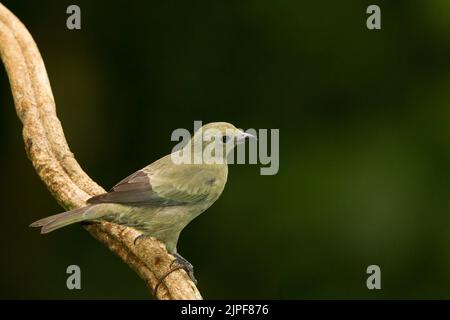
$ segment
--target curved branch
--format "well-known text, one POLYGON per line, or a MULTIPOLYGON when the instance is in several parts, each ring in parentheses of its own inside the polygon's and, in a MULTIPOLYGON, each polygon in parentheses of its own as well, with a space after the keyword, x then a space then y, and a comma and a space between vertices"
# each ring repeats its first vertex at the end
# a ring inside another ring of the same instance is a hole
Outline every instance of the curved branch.
MULTIPOLYGON (((66 209, 71 209, 84 206, 86 200, 92 196, 104 193, 104 189, 95 183, 81 168, 68 147, 61 124, 57 117, 55 104, 47 74, 42 58, 34 41, 24 25, 5 7, 0 2, 0 55, 3 61, 10 82, 17 114, 23 124, 23 136, 27 154, 38 174, 57 201, 66 209)), ((134 246, 134 240, 140 233, 134 229, 102 221, 97 221, 84 226, 94 237, 103 243, 133 269, 145 282, 152 292, 159 278, 167 272, 174 257, 168 254, 163 244, 155 239, 145 238, 134 246)), ((201 295, 184 270, 177 270, 170 274, 159 287, 156 298, 161 299, 202 299, 201 295)))

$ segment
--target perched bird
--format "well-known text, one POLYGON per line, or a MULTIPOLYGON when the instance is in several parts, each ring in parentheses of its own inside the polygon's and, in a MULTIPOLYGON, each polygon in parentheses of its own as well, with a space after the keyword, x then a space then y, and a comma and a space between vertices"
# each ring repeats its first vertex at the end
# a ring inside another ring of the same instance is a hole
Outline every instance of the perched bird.
POLYGON ((177 243, 181 231, 192 220, 207 209, 219 198, 226 184, 228 171, 226 159, 228 154, 236 144, 243 143, 246 139, 255 137, 238 129, 231 124, 224 122, 208 123, 198 130, 189 142, 183 148, 156 161, 119 182, 109 192, 90 198, 87 202, 87 206, 44 218, 31 224, 31 227, 42 227, 40 232, 44 234, 77 222, 93 220, 104 220, 134 228, 142 232, 142 236, 153 236, 164 243, 169 253, 173 254, 181 265, 189 274, 195 283, 192 265, 177 252, 177 243), (173 160, 182 158, 189 160, 179 163, 173 160))

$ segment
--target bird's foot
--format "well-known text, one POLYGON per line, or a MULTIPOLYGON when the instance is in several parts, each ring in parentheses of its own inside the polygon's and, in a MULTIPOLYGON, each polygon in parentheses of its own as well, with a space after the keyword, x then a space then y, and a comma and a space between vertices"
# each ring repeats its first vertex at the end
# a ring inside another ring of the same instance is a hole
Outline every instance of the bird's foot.
MULTIPOLYGON (((154 296, 156 297, 156 294, 159 287, 166 277, 170 275, 173 272, 177 270, 181 269, 185 270, 188 275, 195 285, 197 285, 197 281, 194 275, 194 268, 192 264, 178 253, 174 253, 175 259, 171 262, 169 271, 166 272, 158 281, 153 291, 154 296)), ((141 234, 135 238, 133 242, 135 246, 136 245, 138 241, 143 240, 150 236, 143 234, 141 234)))
POLYGON ((197 281, 194 275, 194 268, 192 264, 187 260, 183 257, 177 253, 176 253, 173 255, 177 258, 171 262, 171 267, 175 264, 176 264, 187 272, 190 278, 194 283, 196 285, 197 285, 197 281))
POLYGON ((133 242, 135 246, 137 242, 137 241, 142 240, 143 240, 148 237, 150 236, 143 234, 141 234, 135 238, 133 242))
POLYGON ((197 285, 197 281, 194 275, 194 268, 192 264, 180 255, 177 253, 174 254, 175 258, 171 263, 170 266, 170 270, 165 273, 158 281, 153 291, 155 298, 158 289, 160 285, 164 280, 165 278, 175 271, 181 269, 185 270, 188 275, 195 285, 197 285))

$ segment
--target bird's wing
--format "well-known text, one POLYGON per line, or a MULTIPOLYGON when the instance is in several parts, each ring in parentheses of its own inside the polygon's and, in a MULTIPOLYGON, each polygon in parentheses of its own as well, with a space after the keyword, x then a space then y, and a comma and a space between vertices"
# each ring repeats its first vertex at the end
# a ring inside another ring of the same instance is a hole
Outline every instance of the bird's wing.
POLYGON ((145 168, 134 173, 121 181, 117 184, 107 193, 90 198, 87 202, 90 204, 107 203, 115 203, 133 205, 166 206, 175 206, 198 202, 206 198, 210 192, 207 184, 202 188, 192 188, 189 184, 189 179, 181 179, 174 174, 170 166, 158 166, 158 170, 154 170, 150 167, 145 168), (184 180, 186 183, 181 182, 184 180))

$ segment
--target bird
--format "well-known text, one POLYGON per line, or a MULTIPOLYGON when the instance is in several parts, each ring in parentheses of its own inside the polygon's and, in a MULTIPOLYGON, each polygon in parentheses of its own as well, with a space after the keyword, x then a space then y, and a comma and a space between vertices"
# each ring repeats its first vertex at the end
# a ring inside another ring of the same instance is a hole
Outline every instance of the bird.
POLYGON ((212 122, 203 126, 195 132, 193 136, 184 147, 169 154, 130 175, 118 183, 108 192, 90 198, 86 201, 86 206, 44 218, 32 223, 30 227, 40 227, 42 235, 60 228, 79 222, 95 220, 103 220, 134 228, 142 233, 135 239, 135 243, 142 237, 153 237, 164 243, 168 252, 175 257, 175 261, 188 273, 192 280, 196 283, 192 264, 177 252, 177 245, 180 233, 191 221, 211 206, 221 195, 227 182, 228 172, 227 157, 236 145, 243 143, 249 139, 257 139, 254 135, 247 133, 226 122, 212 122))

